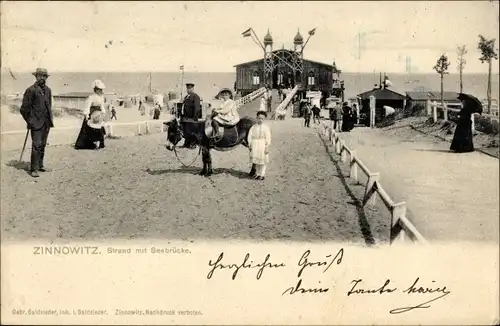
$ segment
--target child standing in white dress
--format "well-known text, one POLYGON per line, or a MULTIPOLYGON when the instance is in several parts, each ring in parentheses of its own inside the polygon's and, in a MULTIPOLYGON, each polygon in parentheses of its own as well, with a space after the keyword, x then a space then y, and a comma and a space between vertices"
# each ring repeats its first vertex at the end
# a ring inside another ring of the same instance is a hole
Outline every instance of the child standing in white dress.
POLYGON ((249 132, 248 137, 248 141, 250 152, 250 163, 256 167, 256 171, 255 175, 252 175, 254 179, 261 180, 265 180, 266 166, 269 162, 269 146, 271 143, 271 135, 270 128, 263 122, 267 117, 267 113, 264 111, 257 112, 257 117, 258 123, 252 126, 249 132))

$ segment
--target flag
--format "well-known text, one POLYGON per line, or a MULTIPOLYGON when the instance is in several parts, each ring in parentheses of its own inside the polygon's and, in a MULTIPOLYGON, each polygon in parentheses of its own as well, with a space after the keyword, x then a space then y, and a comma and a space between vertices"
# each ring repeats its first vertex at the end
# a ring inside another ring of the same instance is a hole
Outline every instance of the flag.
POLYGON ((242 33, 242 36, 245 37, 251 36, 251 28, 248 29, 242 33))
POLYGON ((313 35, 315 34, 316 28, 312 29, 312 30, 307 33, 312 36, 313 35))
POLYGON ((179 69, 181 70, 184 70, 184 66, 182 65, 181 64, 179 69))

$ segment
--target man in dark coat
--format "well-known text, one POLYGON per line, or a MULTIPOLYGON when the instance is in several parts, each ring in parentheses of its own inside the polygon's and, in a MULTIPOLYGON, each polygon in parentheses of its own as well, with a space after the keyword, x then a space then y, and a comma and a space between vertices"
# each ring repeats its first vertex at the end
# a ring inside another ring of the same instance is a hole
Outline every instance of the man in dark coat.
MULTIPOLYGON (((180 120, 187 120, 198 121, 198 119, 202 117, 201 103, 200 98, 194 91, 194 83, 186 83, 187 94, 183 102, 183 112, 180 120)), ((192 139, 185 139, 184 147, 192 148, 196 146, 192 139)))
POLYGON ((52 98, 51 89, 46 84, 46 80, 49 76, 46 69, 42 68, 37 68, 33 74, 36 79, 35 84, 26 89, 23 97, 23 101, 20 110, 21 115, 26 122, 31 134, 32 143, 31 164, 30 170, 33 177, 39 177, 39 172, 46 172, 47 170, 44 166, 43 161, 50 128, 54 126, 53 122, 52 103, 52 98))

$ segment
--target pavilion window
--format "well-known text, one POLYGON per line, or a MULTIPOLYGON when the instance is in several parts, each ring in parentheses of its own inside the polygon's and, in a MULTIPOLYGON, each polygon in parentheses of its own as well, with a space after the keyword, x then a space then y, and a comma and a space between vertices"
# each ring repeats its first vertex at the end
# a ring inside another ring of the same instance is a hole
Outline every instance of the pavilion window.
POLYGON ((314 72, 310 72, 308 75, 308 85, 315 85, 315 77, 314 72))
POLYGON ((252 84, 255 85, 259 85, 260 83, 260 77, 258 72, 257 71, 253 73, 252 84))

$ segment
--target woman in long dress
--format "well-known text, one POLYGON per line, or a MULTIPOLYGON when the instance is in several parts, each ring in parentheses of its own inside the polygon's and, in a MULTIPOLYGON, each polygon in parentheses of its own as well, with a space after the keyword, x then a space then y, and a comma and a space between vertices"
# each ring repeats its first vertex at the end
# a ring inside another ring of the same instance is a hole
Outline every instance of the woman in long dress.
POLYGON ((349 107, 347 102, 345 102, 343 107, 342 110, 342 126, 341 128, 342 132, 350 132, 350 130, 354 128, 353 120, 353 116, 351 107, 349 107))
POLYGON ((263 123, 268 114, 264 111, 259 111, 257 114, 257 119, 258 123, 252 126, 247 137, 248 137, 248 145, 250 152, 250 162, 252 165, 252 169, 250 176, 258 180, 265 180, 266 166, 269 162, 269 147, 271 143, 271 132, 269 127, 263 123))
POLYGON ((104 141, 104 137, 106 133, 103 124, 103 116, 105 111, 104 107, 105 103, 103 91, 105 87, 104 83, 99 80, 95 80, 92 85, 94 92, 87 98, 83 112, 84 117, 79 135, 75 143, 75 149, 97 149, 105 147, 104 141))
POLYGON ((259 111, 266 111, 266 100, 264 96, 262 96, 260 100, 260 104, 259 111))
POLYGON ((450 150, 454 151, 458 153, 473 152, 474 150, 473 139, 472 124, 471 117, 474 112, 472 105, 469 101, 462 100, 462 108, 460 112, 455 131, 454 136, 450 148, 450 150))

